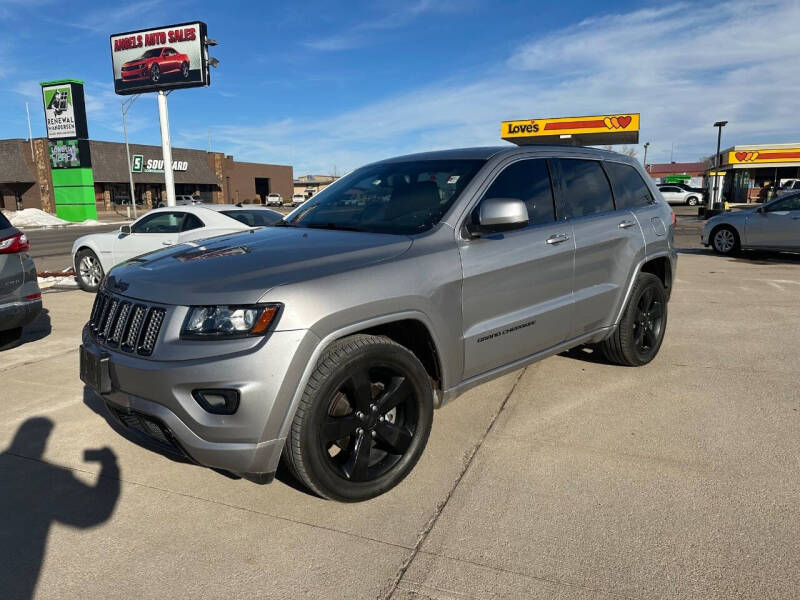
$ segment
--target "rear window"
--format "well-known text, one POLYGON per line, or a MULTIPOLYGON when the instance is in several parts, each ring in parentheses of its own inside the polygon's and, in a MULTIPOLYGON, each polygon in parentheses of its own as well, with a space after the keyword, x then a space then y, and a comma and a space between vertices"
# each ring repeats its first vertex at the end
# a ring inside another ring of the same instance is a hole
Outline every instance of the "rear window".
POLYGON ((566 194, 566 200, 564 208, 564 218, 579 217, 614 210, 614 204, 610 184, 599 161, 578 159, 560 159, 560 166, 566 194))
POLYGON ((606 162, 605 165, 613 186, 617 209, 631 209, 648 205, 653 203, 653 198, 648 187, 636 169, 632 166, 619 163, 610 162, 606 162))
POLYGON ((5 229, 13 227, 12 226, 6 217, 0 212, 0 230, 5 229))

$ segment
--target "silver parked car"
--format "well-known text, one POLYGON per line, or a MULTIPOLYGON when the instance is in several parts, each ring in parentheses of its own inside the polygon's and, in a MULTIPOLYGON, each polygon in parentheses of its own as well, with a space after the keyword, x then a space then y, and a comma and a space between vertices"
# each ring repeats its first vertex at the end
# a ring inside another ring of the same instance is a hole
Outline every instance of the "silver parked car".
POLYGON ((29 245, 26 235, 12 226, 6 217, 0 212, 0 351, 9 348, 16 344, 22 335, 22 328, 33 320, 42 310, 41 292, 37 280, 37 272, 33 260, 28 253, 29 245))
POLYGON ((702 191, 691 190, 680 187, 676 185, 659 185, 658 188, 665 200, 670 204, 695 206, 703 202, 703 195, 702 191))
POLYGON ((363 500, 390 490, 410 472, 424 449, 432 424, 432 411, 475 386, 530 363, 578 345, 591 344, 617 365, 644 365, 656 356, 664 335, 675 266, 674 215, 638 162, 624 155, 593 149, 543 146, 463 149, 412 155, 382 161, 354 170, 293 211, 277 226, 159 250, 115 266, 98 296, 83 334, 80 377, 101 396, 119 422, 167 450, 182 453, 197 462, 269 482, 281 457, 301 481, 320 496, 343 501, 363 500), (364 200, 356 206, 344 201, 354 196, 364 200))
POLYGON ((800 192, 789 195, 782 196, 764 205, 718 215, 708 220, 701 233, 701 242, 706 246, 711 246, 715 252, 724 255, 733 255, 741 249, 761 249, 781 251, 800 251, 800 192))

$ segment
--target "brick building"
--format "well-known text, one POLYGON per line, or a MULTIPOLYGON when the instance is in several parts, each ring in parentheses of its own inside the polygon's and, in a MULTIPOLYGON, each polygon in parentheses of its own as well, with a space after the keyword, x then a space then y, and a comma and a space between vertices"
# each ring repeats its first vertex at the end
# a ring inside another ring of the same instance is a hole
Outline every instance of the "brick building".
MULTIPOLYGON (((291 166, 241 162, 228 155, 196 149, 172 148, 176 194, 192 194, 212 203, 262 203, 270 192, 276 192, 289 199, 293 191, 293 170, 291 166)), ((39 208, 48 212, 54 212, 51 169, 47 139, 33 139, 33 156, 30 142, 20 139, 0 140, 0 208, 11 210, 26 208, 39 208)), ((114 203, 130 202, 129 168, 124 143, 93 141, 89 142, 93 170, 95 198, 98 210, 109 210, 114 203)), ((147 207, 166 199, 161 146, 130 144, 136 200, 147 207)))

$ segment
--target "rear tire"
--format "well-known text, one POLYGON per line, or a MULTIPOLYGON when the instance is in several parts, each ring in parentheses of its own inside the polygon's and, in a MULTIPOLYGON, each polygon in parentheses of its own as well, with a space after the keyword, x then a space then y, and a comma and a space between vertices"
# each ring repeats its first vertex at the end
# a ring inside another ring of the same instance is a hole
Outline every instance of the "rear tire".
POLYGON ((97 292, 105 274, 102 265, 94 252, 87 248, 77 251, 75 258, 75 270, 76 278, 80 287, 85 291, 92 293, 97 292))
POLYGON ((150 69, 150 79, 152 83, 157 84, 160 79, 160 69, 157 64, 153 64, 150 69))
POLYGON ((183 79, 186 80, 189 78, 190 71, 188 63, 184 62, 181 66, 181 74, 183 79))
POLYGON ((696 206, 699 202, 698 198, 693 196, 687 199, 687 204, 690 206, 696 206))
POLYGON ((23 330, 22 326, 10 330, 0 331, 0 351, 8 350, 19 345, 23 330))
POLYGON ((660 349, 667 325, 667 301, 665 288, 660 279, 651 273, 639 273, 619 325, 611 336, 598 345, 608 361, 615 364, 626 366, 642 366, 653 360, 660 349))
POLYGON ((383 336, 354 335, 333 343, 320 357, 304 391, 283 450, 284 461, 300 482, 322 497, 345 502, 365 501, 386 492, 401 482, 415 466, 427 443, 432 423, 433 400, 430 379, 419 359, 406 348, 383 336))

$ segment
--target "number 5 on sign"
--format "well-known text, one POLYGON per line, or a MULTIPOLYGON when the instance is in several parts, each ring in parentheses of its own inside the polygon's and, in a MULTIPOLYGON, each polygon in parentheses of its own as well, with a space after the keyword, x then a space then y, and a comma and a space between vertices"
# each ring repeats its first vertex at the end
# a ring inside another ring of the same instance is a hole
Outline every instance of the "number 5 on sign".
POLYGON ((131 172, 136 173, 141 173, 143 168, 143 155, 133 155, 132 160, 131 168, 131 172))

